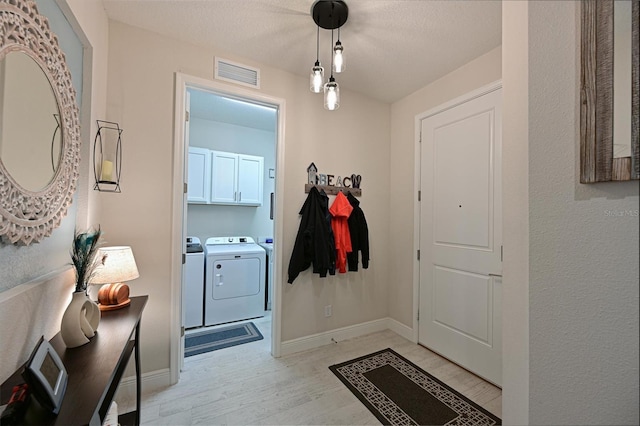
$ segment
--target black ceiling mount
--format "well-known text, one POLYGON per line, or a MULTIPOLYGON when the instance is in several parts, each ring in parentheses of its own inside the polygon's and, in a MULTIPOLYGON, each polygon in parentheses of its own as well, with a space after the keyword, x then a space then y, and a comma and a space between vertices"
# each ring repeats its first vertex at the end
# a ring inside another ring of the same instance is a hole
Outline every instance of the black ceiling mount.
POLYGON ((316 0, 311 7, 311 14, 315 23, 320 27, 329 30, 340 28, 347 21, 348 15, 348 8, 345 2, 341 0, 316 0))

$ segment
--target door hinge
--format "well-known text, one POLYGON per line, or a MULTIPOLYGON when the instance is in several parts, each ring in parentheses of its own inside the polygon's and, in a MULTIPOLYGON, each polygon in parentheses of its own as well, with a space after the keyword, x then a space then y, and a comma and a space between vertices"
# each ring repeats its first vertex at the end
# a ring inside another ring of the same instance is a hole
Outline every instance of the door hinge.
POLYGON ((183 193, 185 193, 185 195, 188 191, 188 184, 185 182, 183 185, 183 193))
POLYGON ((418 201, 421 201, 421 190, 418 190, 418 201))
POLYGON ((185 334, 185 328, 183 325, 181 328, 181 336, 182 338, 185 334))
POLYGON ((418 249, 417 252, 417 259, 419 262, 420 258, 420 249, 418 249))
POLYGON ((182 253, 182 264, 184 265, 186 262, 186 254, 184 253, 182 253))
POLYGON ((185 121, 188 122, 189 122, 190 118, 190 113, 189 111, 185 111, 185 121))
POLYGON ((501 244, 501 262, 503 262, 503 247, 501 244))
POLYGON ((420 312, 418 309, 417 314, 417 321, 421 320, 420 319, 420 312))

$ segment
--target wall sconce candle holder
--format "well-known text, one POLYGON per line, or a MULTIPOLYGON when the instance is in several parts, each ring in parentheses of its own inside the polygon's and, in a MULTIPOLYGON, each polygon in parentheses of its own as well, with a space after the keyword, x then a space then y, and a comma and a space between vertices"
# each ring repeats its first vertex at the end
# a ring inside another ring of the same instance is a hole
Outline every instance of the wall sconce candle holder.
POLYGON ((94 169, 95 183, 94 190, 121 193, 120 182, 122 155, 122 145, 121 135, 123 131, 116 122, 97 120, 98 128, 94 141, 94 169))

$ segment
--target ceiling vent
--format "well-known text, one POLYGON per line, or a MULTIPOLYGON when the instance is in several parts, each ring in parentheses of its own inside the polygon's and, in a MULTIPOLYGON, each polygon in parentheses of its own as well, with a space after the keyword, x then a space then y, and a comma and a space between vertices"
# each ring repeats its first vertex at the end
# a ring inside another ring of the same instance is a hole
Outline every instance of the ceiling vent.
POLYGON ((216 57, 215 60, 215 78, 221 80, 259 89, 260 87, 260 69, 251 67, 224 59, 216 57))

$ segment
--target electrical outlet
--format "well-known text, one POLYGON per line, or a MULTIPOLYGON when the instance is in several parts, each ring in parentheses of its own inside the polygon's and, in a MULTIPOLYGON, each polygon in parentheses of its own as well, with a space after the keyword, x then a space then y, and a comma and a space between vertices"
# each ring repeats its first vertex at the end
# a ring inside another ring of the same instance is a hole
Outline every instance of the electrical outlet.
POLYGON ((324 309, 325 317, 331 317, 332 315, 332 305, 326 305, 324 309))

